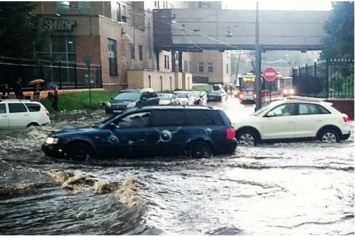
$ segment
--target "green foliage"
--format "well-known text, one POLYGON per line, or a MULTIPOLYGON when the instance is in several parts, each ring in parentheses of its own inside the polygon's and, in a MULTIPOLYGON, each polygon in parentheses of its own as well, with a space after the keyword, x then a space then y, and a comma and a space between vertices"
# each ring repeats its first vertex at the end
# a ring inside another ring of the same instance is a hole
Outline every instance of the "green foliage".
POLYGON ((333 7, 330 16, 324 25, 324 28, 328 35, 323 41, 324 48, 321 55, 321 59, 334 58, 346 58, 350 59, 354 58, 354 2, 336 1, 332 3, 333 7))
POLYGON ((36 2, 13 2, 0 2, 0 55, 4 56, 13 57, 33 58, 34 47, 40 48, 40 46, 43 41, 44 36, 36 29, 36 24, 38 19, 37 16, 32 14, 35 7, 36 2))
POLYGON ((353 72, 349 74, 346 77, 342 72, 338 71, 336 71, 331 74, 329 82, 329 97, 348 98, 354 98, 354 74, 353 72))
MULTIPOLYGON (((59 94, 58 105, 60 111, 64 111, 85 110, 91 110, 104 109, 100 106, 100 102, 109 101, 114 94, 108 92, 102 91, 91 91, 91 93, 89 91, 80 92, 62 93, 59 94), (91 106, 90 104, 90 93, 91 94, 91 106)), ((43 98, 45 99, 41 99, 41 103, 47 108, 50 113, 55 113, 51 105, 51 101, 47 98, 43 98)))

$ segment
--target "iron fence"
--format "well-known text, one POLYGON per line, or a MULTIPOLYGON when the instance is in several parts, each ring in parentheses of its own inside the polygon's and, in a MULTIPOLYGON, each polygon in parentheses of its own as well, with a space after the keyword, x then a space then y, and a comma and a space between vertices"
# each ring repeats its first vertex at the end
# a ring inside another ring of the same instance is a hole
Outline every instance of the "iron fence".
POLYGON ((297 95, 304 96, 310 96, 324 98, 354 98, 354 59, 331 59, 326 61, 316 62, 312 65, 306 65, 303 67, 293 68, 293 84, 295 88, 297 95))
POLYGON ((86 64, 71 62, 40 60, 31 60, 20 58, 16 58, 0 57, 0 85, 6 83, 12 88, 18 78, 22 79, 21 85, 22 85, 24 91, 33 89, 32 87, 27 85, 31 80, 40 78, 45 80, 41 87, 49 87, 52 85, 57 85, 61 90, 66 89, 95 88, 102 88, 102 80, 101 73, 102 69, 100 65, 91 64, 89 68, 86 64))

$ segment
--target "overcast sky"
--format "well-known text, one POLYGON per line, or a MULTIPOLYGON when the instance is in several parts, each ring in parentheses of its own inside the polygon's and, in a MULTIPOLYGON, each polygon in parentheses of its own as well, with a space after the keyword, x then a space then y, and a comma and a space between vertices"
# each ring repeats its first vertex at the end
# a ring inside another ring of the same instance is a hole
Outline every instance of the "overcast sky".
MULTIPOLYGON (((309 1, 301 0, 258 0, 258 6, 259 10, 330 10, 332 9, 331 5, 331 1, 327 0, 307 0, 309 1)), ((226 9, 247 9, 252 10, 256 9, 256 0, 223 0, 222 3, 222 7, 226 9)))

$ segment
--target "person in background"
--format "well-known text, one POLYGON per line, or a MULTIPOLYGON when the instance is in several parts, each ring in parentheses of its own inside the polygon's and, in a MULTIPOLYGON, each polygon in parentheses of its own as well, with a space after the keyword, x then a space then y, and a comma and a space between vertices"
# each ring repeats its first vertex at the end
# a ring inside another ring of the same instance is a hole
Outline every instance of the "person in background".
POLYGON ((3 99, 8 99, 9 97, 9 95, 10 91, 7 83, 5 83, 1 86, 2 98, 3 99))
POLYGON ((33 100, 36 101, 40 101, 40 89, 39 84, 35 84, 33 87, 33 100))
POLYGON ((15 95, 17 99, 23 99, 24 97, 24 95, 22 89, 21 83, 22 79, 20 78, 19 77, 15 83, 14 87, 13 87, 15 95))
POLYGON ((54 89, 51 91, 50 92, 51 94, 52 106, 56 113, 57 112, 59 111, 58 105, 58 101, 59 91, 57 86, 54 86, 54 89))

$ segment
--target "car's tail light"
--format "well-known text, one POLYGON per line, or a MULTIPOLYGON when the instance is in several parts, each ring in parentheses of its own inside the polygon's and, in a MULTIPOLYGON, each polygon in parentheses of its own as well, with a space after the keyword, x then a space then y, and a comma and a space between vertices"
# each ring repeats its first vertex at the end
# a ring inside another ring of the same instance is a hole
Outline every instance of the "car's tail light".
POLYGON ((350 120, 348 116, 347 115, 343 116, 344 123, 345 122, 349 122, 350 120))
POLYGON ((256 99, 256 93, 253 93, 253 98, 256 99))
POLYGON ((231 140, 235 138, 235 131, 234 127, 228 127, 226 130, 226 136, 227 140, 231 140))
POLYGON ((46 109, 45 111, 48 117, 50 116, 49 111, 46 109))

